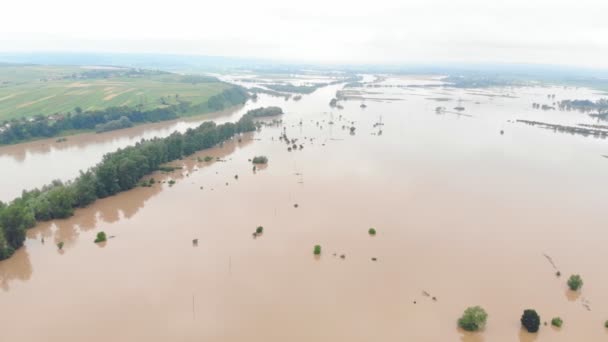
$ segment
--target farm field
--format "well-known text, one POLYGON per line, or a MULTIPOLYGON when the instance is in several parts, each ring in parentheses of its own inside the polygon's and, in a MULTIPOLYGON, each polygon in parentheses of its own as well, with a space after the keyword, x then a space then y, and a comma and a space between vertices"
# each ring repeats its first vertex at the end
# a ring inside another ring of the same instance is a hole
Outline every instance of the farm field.
POLYGON ((209 77, 180 75, 166 72, 116 68, 15 65, 0 65, 0 121, 41 115, 45 116, 73 111, 77 106, 85 111, 117 106, 140 106, 145 110, 175 104, 180 100, 190 102, 194 105, 206 102, 208 98, 221 92, 230 86, 209 77))

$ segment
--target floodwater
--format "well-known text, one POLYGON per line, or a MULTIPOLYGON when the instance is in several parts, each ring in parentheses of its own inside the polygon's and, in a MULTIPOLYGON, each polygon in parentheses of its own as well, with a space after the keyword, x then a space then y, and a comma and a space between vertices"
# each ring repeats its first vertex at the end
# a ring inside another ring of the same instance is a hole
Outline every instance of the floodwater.
MULTIPOLYGON (((355 88, 364 99, 341 101, 342 111, 327 106, 341 86, 328 86, 296 101, 264 96, 245 108, 278 104, 284 108, 283 125, 268 127, 172 164, 183 165, 183 170, 153 176, 157 179, 175 179, 177 184, 159 183, 106 198, 66 219, 44 223, 29 231, 26 246, 0 265, 0 319, 4 341, 547 341, 600 341, 608 339, 604 323, 608 318, 608 288, 605 210, 608 167, 606 140, 556 132, 508 121, 523 119, 565 124, 594 123, 585 113, 532 110, 532 102, 548 103, 547 94, 556 94, 556 99, 597 98, 591 90, 554 87, 506 88, 477 90, 425 87, 395 87, 355 88), (490 315, 485 331, 472 334, 460 331, 455 324, 465 307, 481 304, 490 315), (536 308, 543 322, 559 315, 565 322, 561 330, 543 325, 536 336, 521 331, 519 320, 523 309, 536 308), (585 283, 579 294, 568 292, 565 279, 572 273, 580 273, 585 283), (289 152, 279 137, 283 131, 304 148, 289 152), (267 155, 268 165, 253 172, 249 157, 267 155), (96 233, 103 230, 111 237, 104 245, 93 244, 96 233), (196 156, 219 156, 221 161, 197 162, 196 156), (262 224, 265 233, 254 239, 251 233, 262 224), (313 257, 313 245, 322 245, 322 256, 313 257), (341 127, 354 121, 355 135, 341 127), (451 109, 459 104, 467 108, 460 115, 451 109), (379 232, 373 238, 366 233, 371 226, 379 232), (436 106, 446 106, 446 113, 436 114, 436 106), (66 242, 61 253, 54 244, 66 242)), ((46 151, 30 147, 24 154, 3 155, 0 166, 26 174, 15 180, 22 188, 56 167, 53 176, 69 180, 77 169, 95 164, 94 156, 166 128, 150 127, 133 134, 118 130, 107 140, 93 134, 65 150, 55 146, 46 151)), ((411 79, 388 78, 386 84, 417 83, 411 79)), ((223 116, 221 120, 235 120, 243 109, 223 116)), ((420 77, 420 84, 434 81, 420 77)))

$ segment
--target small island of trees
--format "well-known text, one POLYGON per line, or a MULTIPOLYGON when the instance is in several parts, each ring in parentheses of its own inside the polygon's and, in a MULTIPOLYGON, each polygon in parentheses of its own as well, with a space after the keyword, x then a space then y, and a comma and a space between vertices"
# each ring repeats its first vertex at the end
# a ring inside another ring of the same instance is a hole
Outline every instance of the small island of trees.
POLYGON ((268 162, 268 158, 265 156, 256 156, 252 159, 252 163, 255 164, 267 164, 268 162))
POLYGON ((488 316, 486 312, 482 307, 478 306, 474 306, 466 309, 461 317, 458 321, 458 326, 464 330, 469 331, 477 331, 484 328, 488 316))

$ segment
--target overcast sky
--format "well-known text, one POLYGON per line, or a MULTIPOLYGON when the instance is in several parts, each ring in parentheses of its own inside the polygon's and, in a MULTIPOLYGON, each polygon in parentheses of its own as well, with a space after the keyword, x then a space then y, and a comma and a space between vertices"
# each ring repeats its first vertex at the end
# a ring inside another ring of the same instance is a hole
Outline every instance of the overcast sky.
POLYGON ((598 67, 608 67, 608 0, 383 0, 365 1, 309 0, 296 2, 287 0, 175 0, 167 1, 133 0, 5 0, 0 13, 0 51, 154 52, 271 58, 279 60, 352 63, 483 62, 502 62, 558 64, 598 67))

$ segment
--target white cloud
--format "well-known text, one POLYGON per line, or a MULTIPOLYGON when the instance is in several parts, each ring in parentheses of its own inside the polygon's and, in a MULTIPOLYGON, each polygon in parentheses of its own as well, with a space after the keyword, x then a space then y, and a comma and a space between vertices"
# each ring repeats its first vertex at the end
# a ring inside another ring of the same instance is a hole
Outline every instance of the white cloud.
POLYGON ((564 64, 608 67, 608 23, 603 16, 608 10, 608 1, 598 0, 561 1, 557 0, 423 0, 327 1, 312 0, 296 2, 286 0, 228 1, 173 0, 169 2, 133 0, 76 1, 72 0, 19 0, 6 3, 0 16, 0 50, 38 51, 47 50, 193 53, 328 62, 383 62, 400 63, 423 62, 518 62, 564 64))

